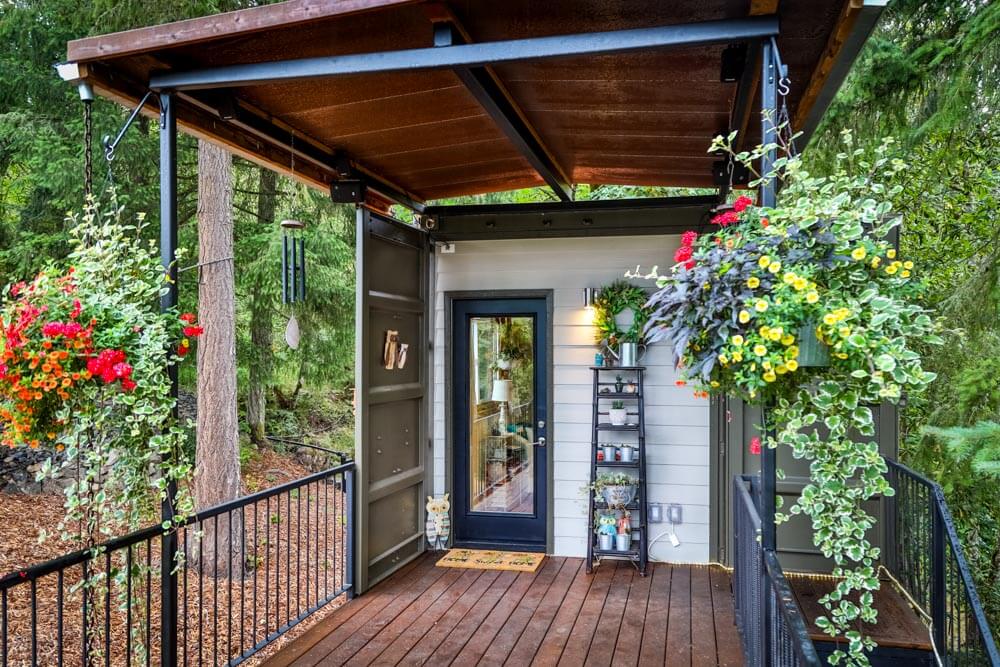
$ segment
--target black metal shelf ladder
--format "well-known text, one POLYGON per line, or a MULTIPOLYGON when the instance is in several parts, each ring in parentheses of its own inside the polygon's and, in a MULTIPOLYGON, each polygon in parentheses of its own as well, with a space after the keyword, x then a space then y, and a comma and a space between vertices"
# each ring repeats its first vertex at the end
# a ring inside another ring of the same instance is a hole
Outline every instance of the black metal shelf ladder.
POLYGON ((610 507, 604 502, 595 500, 593 490, 588 495, 588 521, 587 572, 591 573, 595 564, 606 558, 629 560, 636 566, 642 576, 646 576, 648 569, 648 547, 645 428, 644 401, 645 396, 644 375, 645 368, 640 366, 626 367, 592 367, 593 381, 592 432, 590 476, 590 489, 594 487, 599 469, 623 469, 637 471, 637 497, 630 503, 621 507, 614 506, 610 507), (623 551, 598 549, 595 525, 597 512, 618 510, 629 511, 633 520, 631 528, 633 533, 639 532, 638 544, 633 540, 629 550, 623 551), (597 456, 598 449, 602 446, 600 433, 611 433, 636 434, 637 459, 632 462, 610 461, 598 461, 597 456), (637 419, 633 425, 615 426, 601 418, 609 413, 601 409, 601 401, 634 401, 634 406, 626 406, 630 416, 634 415, 637 419), (609 387, 617 383, 602 381, 602 374, 613 373, 635 377, 636 392, 610 391, 601 393, 603 388, 609 387))

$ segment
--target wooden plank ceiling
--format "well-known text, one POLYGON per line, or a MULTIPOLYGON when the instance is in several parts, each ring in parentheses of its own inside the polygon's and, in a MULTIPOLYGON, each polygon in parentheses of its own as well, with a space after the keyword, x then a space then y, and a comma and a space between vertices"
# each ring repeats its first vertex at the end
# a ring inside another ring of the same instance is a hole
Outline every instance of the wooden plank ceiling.
MULTIPOLYGON (((721 46, 510 64, 495 68, 495 74, 571 183, 712 187, 712 158, 705 153, 713 135, 727 130, 737 84, 719 82, 721 46)), ((245 86, 231 90, 242 107, 293 133, 300 145, 311 144, 322 154, 343 153, 359 166, 421 200, 537 186, 543 181, 451 71, 425 71, 245 86)), ((67 59, 84 65, 99 92, 127 104, 141 96, 151 72, 433 46, 432 9, 410 0, 294 0, 248 10, 70 42, 67 59)), ((471 40, 479 42, 737 18, 773 12, 778 0, 634 0, 626 3, 601 0, 452 0, 446 6, 471 40)), ((781 35, 778 41, 793 84, 788 104, 793 117, 803 117, 798 101, 823 73, 832 38, 843 31, 845 0, 784 0, 780 5, 781 35)), ((238 153, 287 173, 292 165, 286 150, 215 114, 209 95, 183 97, 179 119, 184 130, 221 142, 238 153)), ((296 176, 323 187, 337 175, 319 163, 297 158, 296 176)), ((747 138, 753 142, 757 122, 751 121, 747 138)))

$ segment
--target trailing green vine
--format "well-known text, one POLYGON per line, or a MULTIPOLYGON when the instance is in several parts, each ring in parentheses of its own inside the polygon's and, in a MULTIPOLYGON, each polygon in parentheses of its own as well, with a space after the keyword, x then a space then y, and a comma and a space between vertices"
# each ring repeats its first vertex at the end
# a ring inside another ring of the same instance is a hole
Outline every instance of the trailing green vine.
MULTIPOLYGON (((884 142, 870 159, 853 149, 851 135, 844 133, 845 148, 832 175, 818 178, 807 173, 797 157, 779 157, 773 172, 756 180, 780 178, 784 185, 778 206, 764 209, 743 195, 711 221, 718 227, 706 234, 685 233, 670 273, 659 278, 660 291, 652 297, 649 339, 668 341, 686 379, 697 389, 768 405, 768 425, 774 429, 766 447, 789 446, 794 457, 809 460, 810 480, 788 513, 810 516, 814 544, 834 563, 835 589, 820 600, 829 613, 815 623, 833 638, 847 638, 846 647, 831 654, 830 664, 865 665, 876 643, 863 632, 863 623, 875 624, 874 592, 878 590, 877 563, 880 553, 866 536, 876 521, 862 507, 870 498, 894 493, 885 479, 886 465, 878 450, 871 406, 924 389, 935 377, 922 369, 917 344, 940 344, 938 325, 919 303, 924 286, 916 277, 913 262, 899 258, 888 238, 901 221, 887 200, 896 191, 886 184, 904 171, 904 163, 890 158, 891 140, 884 142)), ((732 136, 715 140, 711 149, 725 151, 752 170, 765 150, 780 148, 776 144, 737 154, 731 147, 732 136)), ((787 521, 789 514, 779 513, 777 522, 787 521)))

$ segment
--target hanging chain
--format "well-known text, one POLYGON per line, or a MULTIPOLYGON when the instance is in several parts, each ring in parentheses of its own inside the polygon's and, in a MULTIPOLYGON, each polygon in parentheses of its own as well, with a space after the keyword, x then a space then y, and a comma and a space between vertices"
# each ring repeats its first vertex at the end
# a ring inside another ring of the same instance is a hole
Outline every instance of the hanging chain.
POLYGON ((92 139, 93 124, 92 113, 92 100, 84 100, 84 176, 85 198, 88 202, 93 196, 93 172, 92 139))

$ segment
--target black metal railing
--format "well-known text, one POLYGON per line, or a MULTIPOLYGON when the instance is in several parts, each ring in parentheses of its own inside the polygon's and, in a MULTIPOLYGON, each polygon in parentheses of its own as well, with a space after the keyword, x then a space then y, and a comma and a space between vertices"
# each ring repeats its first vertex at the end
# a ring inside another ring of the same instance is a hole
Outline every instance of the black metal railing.
POLYGON ((733 480, 732 506, 734 535, 734 556, 733 587, 736 623, 739 630, 748 667, 817 667, 822 664, 809 635, 805 620, 774 552, 763 548, 760 537, 762 525, 757 501, 758 495, 753 479, 747 476, 736 476, 733 480))
POLYGON ((896 495, 885 498, 885 546, 883 550, 883 564, 912 598, 929 621, 935 650, 941 663, 945 665, 990 665, 1000 667, 1000 656, 988 625, 956 532, 951 515, 940 486, 898 462, 886 458, 888 466, 888 480, 896 495))
POLYGON ((165 662, 160 636, 176 636, 176 646, 170 646, 179 665, 236 665, 251 657, 325 604, 352 591, 354 462, 346 461, 330 469, 202 511, 176 530, 175 540, 165 540, 158 525, 0 577, 0 667, 51 665, 159 665, 165 662), (176 594, 161 581, 160 556, 162 545, 177 544, 176 594), (177 611, 176 625, 162 635, 161 608, 165 601, 177 611))

